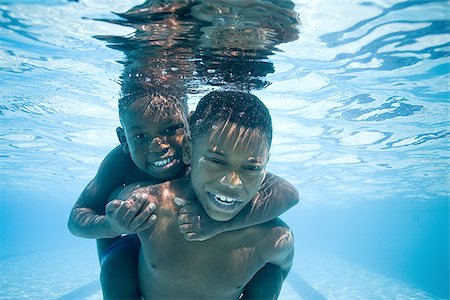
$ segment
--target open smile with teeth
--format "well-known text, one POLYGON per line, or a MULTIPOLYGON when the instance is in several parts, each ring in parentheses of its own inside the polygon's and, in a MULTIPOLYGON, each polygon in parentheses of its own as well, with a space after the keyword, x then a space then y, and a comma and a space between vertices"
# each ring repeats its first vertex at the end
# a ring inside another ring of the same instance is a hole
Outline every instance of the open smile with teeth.
POLYGON ((152 163, 153 166, 156 167, 161 168, 166 166, 171 163, 174 159, 174 157, 172 156, 166 159, 160 160, 153 162, 152 163))
POLYGON ((234 198, 228 197, 220 194, 216 194, 210 193, 211 198, 222 205, 228 206, 232 206, 237 204, 241 202, 241 200, 234 198))

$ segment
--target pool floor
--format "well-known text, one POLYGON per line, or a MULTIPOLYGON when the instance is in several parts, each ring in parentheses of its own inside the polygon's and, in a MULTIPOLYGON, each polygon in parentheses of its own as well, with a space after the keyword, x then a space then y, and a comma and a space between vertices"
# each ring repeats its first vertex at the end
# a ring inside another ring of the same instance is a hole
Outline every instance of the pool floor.
MULTIPOLYGON (((90 241, 81 243, 80 247, 55 248, 19 254, 1 258, 1 270, 0 299, 58 299, 63 300, 76 299, 97 300, 102 299, 99 281, 98 282, 99 268, 96 255, 95 243, 90 241)), ((333 257, 322 254, 311 255, 299 254, 292 270, 284 285, 279 300, 305 299, 309 300, 340 299, 439 299, 406 284, 374 273, 368 270, 333 257)))

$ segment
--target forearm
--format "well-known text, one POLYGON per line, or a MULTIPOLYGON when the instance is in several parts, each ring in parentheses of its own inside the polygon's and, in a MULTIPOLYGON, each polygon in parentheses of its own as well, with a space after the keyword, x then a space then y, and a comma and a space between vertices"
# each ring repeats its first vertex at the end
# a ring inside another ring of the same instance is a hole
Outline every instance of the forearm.
POLYGON ((233 218, 227 222, 223 222, 220 225, 220 231, 230 231, 244 228, 264 223, 276 218, 298 203, 299 201, 299 197, 296 189, 289 185, 282 185, 278 182, 274 184, 269 182, 266 187, 260 190, 256 197, 233 218))
POLYGON ((112 238, 118 236, 119 234, 113 231, 110 226, 106 219, 106 215, 102 214, 99 214, 93 210, 88 208, 74 208, 71 212, 68 224, 68 228, 73 235, 85 238, 91 238, 95 239, 104 238, 112 238))
POLYGON ((241 300, 250 300, 256 299, 260 300, 277 299, 280 293, 281 289, 285 276, 282 271, 280 267, 269 263, 267 263, 263 268, 256 273, 249 283, 245 286, 241 300))
POLYGON ((175 201, 178 205, 183 206, 179 211, 180 231, 184 234, 186 239, 192 241, 203 241, 224 232, 236 230, 264 223, 276 218, 299 202, 298 190, 285 180, 272 174, 268 174, 255 197, 235 216, 226 222, 218 221, 211 219, 200 204, 191 202, 178 198, 175 201))
POLYGON ((277 217, 280 213, 273 211, 265 211, 265 209, 260 207, 257 209, 250 203, 242 209, 235 217, 230 220, 226 222, 222 222, 216 221, 218 226, 219 232, 226 232, 240 229, 264 223, 273 219, 277 217))

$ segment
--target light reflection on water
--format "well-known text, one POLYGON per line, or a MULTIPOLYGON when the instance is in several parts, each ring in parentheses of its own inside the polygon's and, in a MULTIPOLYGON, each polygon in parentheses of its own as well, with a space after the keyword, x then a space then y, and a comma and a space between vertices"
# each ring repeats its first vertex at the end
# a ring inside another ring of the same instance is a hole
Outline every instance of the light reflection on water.
MULTIPOLYGON (((449 117, 448 104, 449 38, 448 3, 444 1, 295 1, 301 22, 298 39, 289 38, 271 35, 265 48, 252 51, 263 70, 250 87, 271 109, 274 125, 274 139, 269 169, 295 183, 304 201, 285 216, 298 233, 296 237, 300 249, 319 248, 340 253, 345 257, 367 265, 380 271, 411 282, 421 288, 444 297, 448 275, 448 228, 441 227, 448 222, 449 117), (354 225, 362 230, 350 229, 348 218, 364 214, 367 218, 354 225), (395 237, 401 241, 405 235, 416 242, 408 247, 394 244, 395 237), (402 261, 400 248, 406 256, 422 258, 404 262, 405 268, 394 262, 402 261), (373 267, 382 258, 393 261, 386 269, 373 267), (433 285, 419 275, 430 271, 438 285, 433 285), (427 252, 427 247, 445 249, 436 256, 427 252), (349 244, 371 244, 373 253, 360 245, 349 249, 349 244), (422 214, 420 236, 414 217, 422 214), (443 265, 428 269, 421 260, 443 265), (365 208, 375 205, 374 214, 365 214, 365 208), (331 235, 329 229, 337 224, 340 229, 331 235), (334 219, 338 213, 344 220, 334 219), (432 218, 427 209, 435 212, 432 218)), ((132 36, 133 28, 95 19, 120 20, 111 11, 124 12, 143 1, 112 4, 108 1, 55 1, 42 5, 41 1, 1 1, 0 29, 0 165, 2 203, 15 204, 14 195, 33 194, 37 202, 63 201, 67 210, 86 183, 94 174, 102 158, 117 143, 114 130, 118 124, 117 103, 123 66, 120 62, 134 57, 112 49, 99 36, 132 36), (67 195, 60 200, 47 194, 50 189, 67 195)), ((217 59, 217 51, 194 51, 195 74, 191 65, 167 70, 176 77, 186 71, 191 81, 189 103, 192 109, 205 90, 232 82, 226 71, 237 67, 217 59)), ((27 230, 2 224, 4 244, 2 255, 30 246, 15 238, 27 230)), ((183 21, 190 31, 187 40, 198 39, 201 25, 183 21)), ((211 48, 211 40, 202 40, 203 46, 211 48)), ((174 39, 174 45, 182 47, 182 39, 174 39)), ((13 214, 4 205, 1 214, 13 214)), ((242 47, 242 39, 236 39, 236 48, 242 47)), ((206 36, 216 37, 210 27, 206 36)), ((193 53, 191 47, 182 54, 193 53)), ((65 215, 59 219, 62 226, 65 215)), ((302 254, 297 256, 301 264, 302 254)))

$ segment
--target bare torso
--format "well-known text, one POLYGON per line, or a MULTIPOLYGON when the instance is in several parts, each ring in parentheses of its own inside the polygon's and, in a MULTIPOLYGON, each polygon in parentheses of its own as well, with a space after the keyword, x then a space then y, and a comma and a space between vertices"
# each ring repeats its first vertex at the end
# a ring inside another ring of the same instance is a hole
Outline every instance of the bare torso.
POLYGON ((159 200, 156 212, 158 219, 148 230, 138 233, 142 244, 139 265, 139 273, 141 292, 145 299, 238 299, 244 287, 256 273, 260 269, 268 262, 272 238, 266 238, 273 235, 273 229, 284 225, 277 220, 244 229, 223 233, 203 242, 186 241, 180 232, 177 221, 178 209, 173 201, 174 196, 194 198, 194 195, 188 180, 178 180, 170 183, 165 183, 157 186, 141 188, 140 192, 148 192, 156 196, 159 200))

